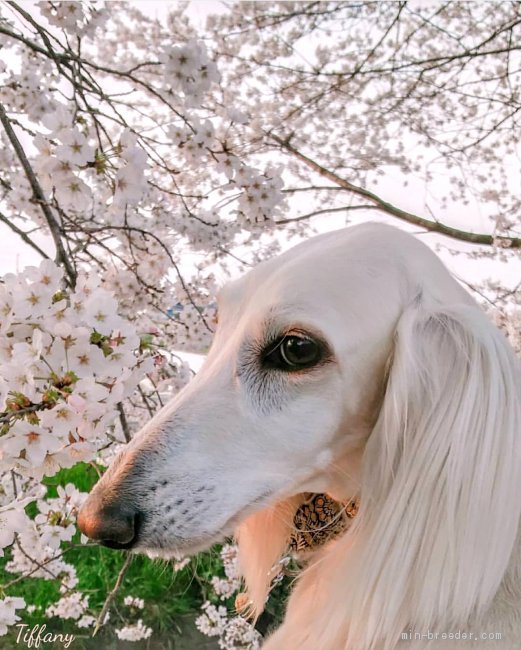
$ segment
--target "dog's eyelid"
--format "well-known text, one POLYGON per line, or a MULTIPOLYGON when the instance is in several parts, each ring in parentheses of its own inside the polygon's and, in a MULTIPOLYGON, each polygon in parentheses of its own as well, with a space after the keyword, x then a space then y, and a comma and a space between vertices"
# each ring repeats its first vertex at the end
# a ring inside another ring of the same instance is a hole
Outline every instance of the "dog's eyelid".
POLYGON ((267 345, 263 347, 262 354, 263 358, 275 352, 283 343, 287 338, 288 335, 283 335, 276 338, 272 343, 267 345))
POLYGON ((320 332, 304 326, 291 326, 280 331, 278 335, 273 337, 272 341, 274 340, 282 342, 289 337, 293 336, 304 339, 307 339, 315 342, 327 350, 329 346, 323 334, 320 332))

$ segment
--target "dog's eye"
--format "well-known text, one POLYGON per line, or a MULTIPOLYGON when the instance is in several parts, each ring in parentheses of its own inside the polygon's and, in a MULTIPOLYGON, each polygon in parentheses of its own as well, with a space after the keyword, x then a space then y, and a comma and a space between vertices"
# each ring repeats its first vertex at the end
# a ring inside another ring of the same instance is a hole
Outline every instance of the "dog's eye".
POLYGON ((265 367, 289 371, 294 371, 314 366, 322 359, 322 352, 321 347, 318 342, 308 337, 289 335, 280 339, 275 346, 271 346, 267 353, 263 356, 263 364, 265 367))

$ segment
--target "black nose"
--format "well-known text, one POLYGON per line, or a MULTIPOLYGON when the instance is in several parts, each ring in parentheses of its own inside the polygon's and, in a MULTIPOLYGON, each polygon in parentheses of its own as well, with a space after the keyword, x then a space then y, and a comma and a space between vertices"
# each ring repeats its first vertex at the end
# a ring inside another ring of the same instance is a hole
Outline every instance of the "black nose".
POLYGON ((78 524, 81 531, 90 538, 110 548, 117 549, 128 549, 136 544, 142 519, 142 514, 128 505, 113 505, 100 507, 95 495, 90 496, 78 514, 78 524))

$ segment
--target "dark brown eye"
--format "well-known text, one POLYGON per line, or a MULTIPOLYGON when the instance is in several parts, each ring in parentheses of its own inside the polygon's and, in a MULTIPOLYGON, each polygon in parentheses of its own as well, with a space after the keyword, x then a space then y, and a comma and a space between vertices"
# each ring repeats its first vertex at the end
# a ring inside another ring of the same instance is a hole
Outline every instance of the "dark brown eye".
POLYGON ((314 366, 322 359, 322 350, 319 343, 311 338, 302 336, 291 335, 281 338, 274 346, 271 346, 263 358, 263 364, 265 367, 288 371, 295 371, 314 366))

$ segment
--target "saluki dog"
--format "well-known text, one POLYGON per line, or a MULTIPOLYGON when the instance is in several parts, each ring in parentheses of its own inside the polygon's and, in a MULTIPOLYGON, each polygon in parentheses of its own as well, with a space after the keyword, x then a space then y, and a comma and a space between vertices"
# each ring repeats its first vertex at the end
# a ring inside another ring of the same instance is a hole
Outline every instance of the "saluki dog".
POLYGON ((304 494, 324 494, 342 504, 357 496, 360 510, 346 530, 314 551, 291 594, 283 624, 264 643, 263 650, 480 650, 521 648, 521 377, 519 360, 504 337, 430 249, 414 237, 394 227, 369 223, 314 237, 225 286, 218 295, 218 327, 202 371, 168 404, 160 410, 116 459, 87 499, 79 517, 80 528, 90 537, 112 547, 155 552, 160 555, 193 554, 235 532, 239 545, 240 562, 252 608, 257 615, 262 611, 270 585, 270 571, 286 550, 295 511, 304 494))

